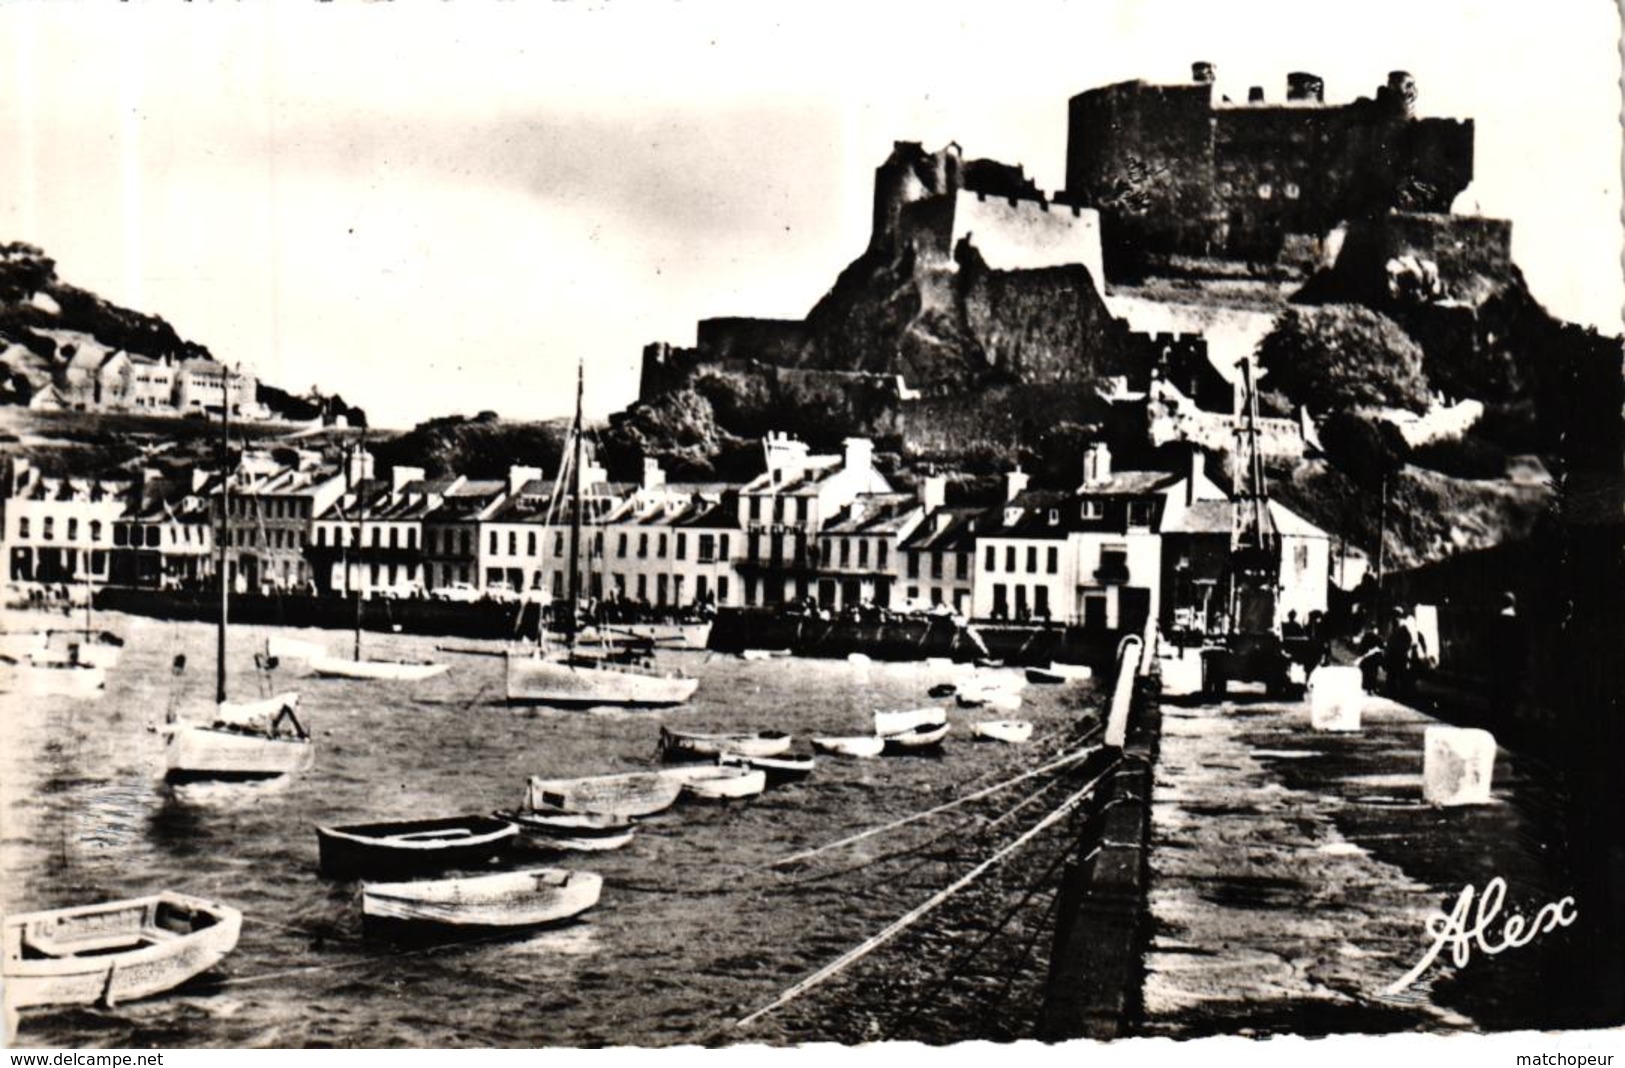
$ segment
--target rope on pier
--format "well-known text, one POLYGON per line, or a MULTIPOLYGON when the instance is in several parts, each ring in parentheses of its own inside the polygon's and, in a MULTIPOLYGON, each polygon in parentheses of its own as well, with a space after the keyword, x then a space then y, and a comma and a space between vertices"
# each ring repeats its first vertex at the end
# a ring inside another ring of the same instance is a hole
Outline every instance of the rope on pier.
POLYGON ((897 828, 941 813, 1005 789, 1017 783, 1077 762, 1098 751, 1098 747, 1087 747, 1061 757, 1056 760, 1009 779, 942 804, 820 846, 784 857, 770 863, 770 867, 783 866, 861 841, 897 828))
POLYGON ((955 881, 863 943, 784 991, 773 1001, 737 1021, 735 1027, 745 1027, 816 987, 886 943, 1061 819, 1090 796, 1116 767, 1115 760, 1031 828, 955 881))

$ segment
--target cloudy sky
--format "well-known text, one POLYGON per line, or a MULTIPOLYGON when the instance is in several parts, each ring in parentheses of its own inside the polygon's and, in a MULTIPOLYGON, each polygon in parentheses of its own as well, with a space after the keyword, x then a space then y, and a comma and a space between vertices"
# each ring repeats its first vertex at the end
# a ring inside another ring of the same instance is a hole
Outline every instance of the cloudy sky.
POLYGON ((588 363, 588 408, 601 415, 633 399, 641 345, 652 340, 692 343, 695 319, 715 315, 802 316, 867 240, 872 172, 897 139, 961 143, 969 154, 1023 163, 1048 190, 1062 184, 1067 97, 1121 79, 1184 80, 1195 58, 1216 62, 1222 90, 1242 99, 1252 83, 1280 98, 1289 69, 1321 73, 1331 101, 1369 94, 1391 68, 1417 75, 1422 113, 1477 118, 1478 179, 1468 193, 1482 213, 1515 220, 1515 252, 1537 296, 1561 316, 1620 330, 1618 20, 1611 1, 1365 0, 1358 4, 1133 2, 778 6, 725 3, 340 3, 0 4, 0 237, 42 245, 67 280, 168 319, 184 334, 284 387, 337 390, 388 425, 489 408, 514 418, 564 412, 576 359, 588 363))

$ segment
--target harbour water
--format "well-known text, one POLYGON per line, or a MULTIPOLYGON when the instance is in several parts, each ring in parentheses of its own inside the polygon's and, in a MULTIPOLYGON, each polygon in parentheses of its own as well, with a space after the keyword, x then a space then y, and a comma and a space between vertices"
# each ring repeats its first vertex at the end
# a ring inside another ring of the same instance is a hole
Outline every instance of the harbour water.
MULTIPOLYGON (((509 708, 504 702, 500 658, 434 651, 434 638, 368 634, 367 654, 449 660, 449 674, 418 684, 309 678, 303 664, 285 661, 266 679, 253 670, 270 628, 233 628, 229 655, 237 700, 291 688, 303 693, 302 717, 320 746, 314 772, 271 786, 164 787, 162 726, 168 711, 205 716, 213 691, 213 627, 107 614, 97 618, 129 643, 99 700, 8 698, 0 759, 4 823, 0 906, 8 913, 179 889, 230 903, 246 914, 240 946, 216 972, 170 995, 114 1008, 25 1013, 17 1043, 32 1046, 514 1046, 816 1041, 829 1007, 815 991, 795 1011, 767 1017, 743 1034, 731 1024, 924 900, 987 855, 987 818, 1032 794, 1040 779, 993 798, 988 809, 961 811, 789 866, 772 861, 939 803, 1042 763, 1096 706, 1089 686, 1026 687, 1020 716, 1036 723, 1035 740, 1022 747, 970 741, 969 723, 1006 714, 952 708, 954 729, 940 755, 854 761, 821 755, 813 776, 742 802, 710 806, 689 802, 643 823, 633 844, 617 852, 534 860, 599 871, 605 880, 602 902, 580 922, 513 940, 429 947, 382 943, 363 936, 358 885, 320 877, 313 825, 489 811, 518 803, 527 775, 583 775, 652 767, 660 725, 696 730, 782 729, 806 735, 868 733, 873 710, 927 705, 929 687, 973 670, 961 666, 777 659, 749 661, 700 653, 660 654, 701 678, 697 699, 680 710, 602 714, 509 708), (179 652, 189 665, 177 676, 171 666, 179 652)), ((281 632, 347 652, 347 633, 303 630, 281 632)), ((997 891, 984 891, 978 910, 1003 912, 997 891)))

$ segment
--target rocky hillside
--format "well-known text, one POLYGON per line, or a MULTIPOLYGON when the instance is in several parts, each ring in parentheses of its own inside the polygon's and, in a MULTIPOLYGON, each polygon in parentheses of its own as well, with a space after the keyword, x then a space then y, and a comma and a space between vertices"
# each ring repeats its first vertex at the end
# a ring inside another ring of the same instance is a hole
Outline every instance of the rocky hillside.
MULTIPOLYGON (((58 278, 55 263, 42 250, 23 243, 0 244, 0 405, 26 405, 40 391, 59 381, 72 355, 81 347, 93 346, 99 351, 120 351, 153 358, 168 356, 178 360, 212 357, 208 349, 181 336, 165 319, 116 305, 58 278)), ((257 399, 277 418, 304 423, 319 418, 328 423, 341 420, 352 426, 365 426, 366 414, 337 396, 302 397, 260 382, 257 399)))

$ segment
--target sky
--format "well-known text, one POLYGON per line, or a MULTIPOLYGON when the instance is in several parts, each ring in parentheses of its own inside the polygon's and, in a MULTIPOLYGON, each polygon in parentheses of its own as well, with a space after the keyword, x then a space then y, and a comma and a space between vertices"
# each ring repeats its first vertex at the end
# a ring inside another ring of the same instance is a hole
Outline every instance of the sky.
POLYGON ((873 172, 896 140, 962 144, 968 156, 1019 162, 1048 191, 1062 186, 1068 97, 1125 78, 1183 82, 1194 59, 1216 63, 1220 90, 1240 100, 1254 83, 1281 99, 1288 70, 1320 73, 1330 102, 1371 94, 1393 68, 1417 76, 1420 113, 1476 119, 1477 177, 1465 196, 1471 210, 1514 220, 1514 253, 1537 297, 1562 317, 1621 331, 1619 19, 1611 0, 1371 0, 1335 6, 1298 1, 858 4, 399 2, 264 3, 0 3, 0 238, 41 245, 65 280, 169 321, 185 336, 285 389, 337 391, 384 426, 489 409, 509 418, 546 418, 569 410, 576 362, 586 364, 588 414, 601 416, 634 400, 642 346, 653 340, 692 345, 696 319, 722 315, 802 317, 867 242, 873 172))

